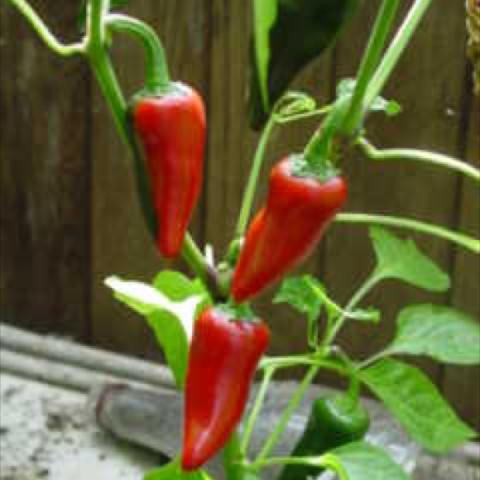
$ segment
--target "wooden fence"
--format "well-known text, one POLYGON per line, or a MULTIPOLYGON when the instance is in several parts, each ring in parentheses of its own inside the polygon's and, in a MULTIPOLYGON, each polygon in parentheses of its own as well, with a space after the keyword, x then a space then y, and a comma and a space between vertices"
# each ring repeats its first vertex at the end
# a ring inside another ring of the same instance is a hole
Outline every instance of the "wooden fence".
MULTIPOLYGON (((146 281, 165 266, 155 253, 142 221, 134 190, 131 165, 92 76, 81 59, 60 59, 45 48, 7 1, 0 2, 0 77, 1 320, 36 330, 64 334, 97 346, 158 359, 152 338, 142 320, 115 302, 101 281, 112 273, 146 281)), ((220 256, 232 232, 246 176, 258 136, 247 129, 245 101, 248 83, 250 3, 244 0, 132 0, 130 10, 153 25, 164 40, 173 76, 193 84, 206 98, 209 121, 208 155, 203 195, 191 231, 202 245, 209 242, 220 256)), ((369 135, 377 145, 429 148, 480 164, 479 107, 471 94, 470 72, 464 53, 466 34, 463 0, 436 0, 385 93, 403 104, 404 113, 394 120, 378 115, 368 122, 369 135)), ((355 154, 345 165, 351 188, 348 210, 398 214, 430 221, 477 235, 480 230, 480 199, 475 185, 457 175, 403 162, 377 164, 355 154)), ((364 356, 385 344, 393 333, 395 315, 402 306, 420 301, 450 304, 480 318, 480 265, 478 257, 437 239, 414 235, 415 240, 453 277, 453 288, 445 294, 428 295, 394 281, 373 292, 365 302, 382 307, 383 328, 351 325, 340 339, 353 355, 364 356)), ((316 255, 301 270, 317 274, 339 301, 344 302, 373 265, 366 227, 334 225, 316 255)), ((369 0, 334 49, 304 70, 293 86, 313 93, 322 103, 332 99, 337 80, 354 74, 379 2, 369 0)), ((422 360, 417 362, 428 371, 465 419, 480 428, 479 369, 440 366, 422 360)), ((301 351, 304 347, 305 322, 286 309, 268 305, 268 295, 257 301, 257 308, 275 330, 271 352, 301 351)), ((77 2, 38 0, 31 2, 61 38, 76 39, 77 2)), ((113 50, 121 79, 129 94, 141 87, 142 60, 138 46, 118 37, 113 50)), ((283 154, 302 147, 315 125, 311 121, 275 130, 266 168, 283 154)), ((264 198, 266 181, 262 182, 258 198, 264 198)), ((405 0, 402 11, 412 2, 405 0)))

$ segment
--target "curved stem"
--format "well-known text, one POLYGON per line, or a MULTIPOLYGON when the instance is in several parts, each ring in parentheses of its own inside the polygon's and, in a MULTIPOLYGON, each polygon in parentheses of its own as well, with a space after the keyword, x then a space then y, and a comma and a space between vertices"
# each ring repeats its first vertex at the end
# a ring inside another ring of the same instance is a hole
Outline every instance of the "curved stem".
POLYGON ((158 88, 167 88, 170 82, 168 67, 164 48, 159 38, 151 27, 147 24, 139 20, 126 15, 116 14, 109 14, 106 18, 106 24, 112 30, 118 32, 124 32, 134 36, 142 42, 146 53, 146 85, 148 90, 154 90, 158 88))
POLYGON ((302 113, 288 115, 284 117, 278 115, 275 121, 278 124, 285 124, 300 120, 309 118, 317 116, 321 116, 326 114, 330 112, 332 107, 329 104, 328 106, 302 113))
POLYGON ((383 350, 380 350, 382 351, 376 353, 370 357, 356 364, 356 369, 358 370, 363 369, 380 360, 394 353, 387 348, 383 350))
MULTIPOLYGON (((346 312, 353 310, 358 304, 374 287, 374 286, 382 279, 374 274, 372 274, 360 287, 352 297, 346 306, 345 309, 346 312)), ((326 335, 324 341, 321 343, 325 346, 328 346, 332 344, 336 337, 348 318, 344 312, 335 323, 330 331, 326 335)))
POLYGON ((363 107, 368 108, 371 104, 381 92, 384 86, 403 52, 408 45, 410 40, 424 15, 431 4, 432 0, 416 0, 414 4, 411 8, 404 21, 387 51, 382 61, 370 83, 367 90, 363 107))
POLYGON ((209 283, 210 279, 208 262, 205 257, 202 253, 189 233, 187 232, 184 239, 181 252, 184 259, 197 276, 201 279, 205 286, 209 287, 209 283))
POLYGON ((257 460, 248 466, 248 469, 255 471, 265 467, 280 465, 285 465, 289 464, 294 465, 303 465, 307 464, 304 458, 300 457, 294 457, 290 456, 288 457, 271 457, 259 460, 257 460))
POLYGON ((480 240, 461 233, 454 232, 442 227, 415 220, 399 217, 380 215, 353 213, 342 213, 335 216, 335 221, 341 223, 358 223, 375 224, 408 229, 438 237, 449 241, 455 244, 465 248, 476 254, 480 254, 480 240))
POLYGON ((359 121, 363 113, 363 100, 369 83, 380 61, 381 56, 386 40, 399 6, 399 0, 384 0, 378 13, 370 39, 360 66, 356 81, 355 88, 351 101, 350 108, 346 118, 345 129, 346 133, 351 134, 358 126, 359 121))
POLYGON ((240 449, 244 456, 247 454, 248 448, 255 424, 264 402, 268 387, 276 369, 275 367, 270 367, 265 370, 263 379, 256 397, 254 405, 246 422, 240 446, 240 449))
POLYGON ((272 433, 268 438, 260 452, 256 458, 254 463, 263 461, 270 453, 275 446, 280 436, 283 432, 289 421, 291 416, 301 401, 306 391, 310 385, 318 371, 319 367, 315 365, 310 367, 302 381, 295 392, 286 408, 283 412, 272 433))
POLYGON ((25 0, 7 0, 15 7, 19 10, 19 11, 27 20, 38 35, 49 48, 56 53, 62 56, 68 57, 73 55, 85 53, 86 45, 85 39, 81 42, 69 44, 65 44, 59 41, 52 33, 40 17, 25 0))
POLYGON ((296 366, 316 366, 320 368, 323 368, 334 371, 342 375, 346 374, 345 368, 340 364, 325 358, 321 358, 316 354, 309 355, 297 355, 287 356, 267 357, 262 359, 259 366, 260 369, 274 368, 279 369, 288 368, 296 366))
POLYGON ((127 127, 127 105, 110 60, 105 51, 94 49, 96 50, 89 49, 89 55, 90 63, 103 94, 111 110, 114 122, 118 132, 123 142, 132 153, 134 152, 133 141, 131 138, 130 133, 127 127))
POLYGON ((248 181, 244 191, 241 208, 236 228, 236 238, 242 237, 247 227, 258 181, 265 154, 266 147, 270 136, 275 124, 275 115, 272 113, 261 135, 255 154, 248 181))
POLYGON ((412 149, 378 149, 370 143, 365 138, 361 138, 356 141, 367 156, 375 160, 397 160, 402 159, 418 161, 440 166, 459 172, 467 176, 480 183, 480 170, 467 163, 451 157, 441 154, 427 151, 412 149))

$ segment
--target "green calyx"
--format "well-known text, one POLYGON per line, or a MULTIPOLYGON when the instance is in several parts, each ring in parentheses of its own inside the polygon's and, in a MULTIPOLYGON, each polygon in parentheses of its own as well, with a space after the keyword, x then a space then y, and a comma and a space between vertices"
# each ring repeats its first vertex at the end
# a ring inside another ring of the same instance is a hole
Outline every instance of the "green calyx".
POLYGON ((232 302, 227 302, 215 306, 216 310, 221 312, 231 320, 234 321, 247 321, 256 323, 260 321, 259 320, 250 307, 246 304, 236 304, 232 302))
POLYGON ((321 179, 330 178, 335 171, 335 165, 338 164, 342 157, 345 144, 349 137, 345 137, 342 130, 349 107, 351 99, 350 95, 339 96, 331 111, 321 126, 319 130, 315 133, 303 152, 303 157, 308 166, 301 168, 321 179))
POLYGON ((326 160, 317 167, 307 161, 304 154, 294 154, 289 157, 291 168, 291 174, 297 177, 306 178, 313 177, 322 183, 326 182, 332 178, 336 177, 340 174, 340 170, 334 166, 334 165, 330 160, 326 160))
POLYGON ((147 99, 161 98, 167 96, 182 96, 187 94, 186 87, 182 83, 178 82, 169 82, 168 84, 164 85, 149 86, 147 85, 133 94, 129 103, 131 107, 140 101, 147 99))

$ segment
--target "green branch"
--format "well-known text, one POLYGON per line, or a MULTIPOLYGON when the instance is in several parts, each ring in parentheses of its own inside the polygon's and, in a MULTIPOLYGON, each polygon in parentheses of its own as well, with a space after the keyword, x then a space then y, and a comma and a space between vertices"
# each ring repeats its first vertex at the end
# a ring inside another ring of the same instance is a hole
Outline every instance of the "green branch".
POLYGON ((420 22, 433 0, 415 0, 414 4, 411 8, 404 21, 387 51, 382 61, 370 83, 365 96, 364 107, 367 109, 381 92, 384 86, 402 54, 408 45, 420 22))
POLYGON ((312 382, 319 369, 320 368, 315 365, 310 367, 301 383, 290 400, 286 408, 283 412, 273 431, 268 438, 260 452, 256 458, 255 463, 263 461, 270 453, 275 446, 289 421, 291 416, 298 406, 308 388, 312 382))
POLYGON ((275 114, 272 113, 261 135, 255 154, 247 183, 243 195, 241 208, 235 232, 237 239, 243 236, 249 220, 258 181, 265 154, 266 147, 275 123, 275 114))
POLYGON ((375 224, 407 229, 431 235, 447 240, 472 252, 478 254, 480 253, 480 240, 461 233, 454 232, 443 227, 438 226, 415 220, 405 218, 389 216, 355 213, 342 213, 335 216, 335 221, 341 223, 358 223, 375 224))
POLYGON ((240 448, 243 455, 246 456, 248 452, 248 448, 255 424, 261 409, 271 380, 275 372, 276 368, 274 366, 269 368, 265 369, 263 379, 258 391, 253 408, 246 422, 242 437, 240 448))
POLYGON ((418 161, 444 167, 456 171, 465 175, 480 183, 480 170, 467 163, 445 155, 422 150, 408 149, 386 149, 382 150, 378 149, 370 143, 364 138, 360 138, 357 143, 367 156, 375 160, 397 160, 401 159, 418 161))
POLYGON ((164 48, 160 40, 153 29, 145 23, 139 20, 126 15, 116 14, 109 14, 106 18, 106 24, 112 31, 128 33, 141 41, 146 53, 146 82, 147 90, 154 91, 159 88, 167 88, 170 83, 168 67, 164 48))
POLYGON ((7 0, 24 16, 38 35, 48 47, 50 49, 59 55, 67 57, 73 55, 85 53, 86 47, 86 41, 85 39, 80 42, 69 44, 65 44, 59 41, 52 33, 36 12, 32 8, 25 0, 7 0))
POLYGON ((399 6, 399 0, 384 0, 378 13, 372 33, 359 69, 356 81, 355 88, 351 101, 350 107, 345 124, 345 129, 346 133, 351 134, 358 126, 360 119, 364 112, 364 106, 363 102, 366 90, 373 75, 380 61, 383 49, 399 6))

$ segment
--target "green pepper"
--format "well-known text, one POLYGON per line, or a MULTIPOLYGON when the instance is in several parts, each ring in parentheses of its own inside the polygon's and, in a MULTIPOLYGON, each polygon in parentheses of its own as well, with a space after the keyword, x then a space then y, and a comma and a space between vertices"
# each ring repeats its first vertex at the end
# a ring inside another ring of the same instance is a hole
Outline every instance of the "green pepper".
MULTIPOLYGON (((291 454, 295 457, 306 456, 317 456, 345 444, 360 440, 364 437, 370 426, 370 421, 368 412, 360 402, 345 395, 322 397, 313 402, 309 418, 304 432, 291 454)), ((288 464, 280 474, 279 480, 305 480, 309 477, 316 477, 322 472, 322 468, 313 466, 288 464)))

